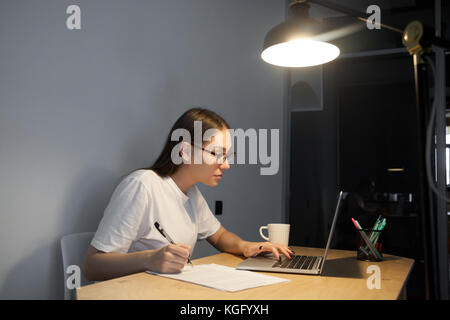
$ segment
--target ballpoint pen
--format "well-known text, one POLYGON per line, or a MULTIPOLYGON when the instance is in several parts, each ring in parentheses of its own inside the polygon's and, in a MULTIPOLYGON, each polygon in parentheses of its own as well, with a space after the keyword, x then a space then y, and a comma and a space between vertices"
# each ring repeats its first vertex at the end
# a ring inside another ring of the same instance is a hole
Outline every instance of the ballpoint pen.
MULTIPOLYGON (((154 224, 156 228, 161 234, 162 236, 168 240, 171 244, 175 244, 175 243, 171 238, 164 230, 159 224, 160 223, 156 222, 154 224)), ((188 262, 192 267, 193 265, 189 257, 188 258, 188 262)))

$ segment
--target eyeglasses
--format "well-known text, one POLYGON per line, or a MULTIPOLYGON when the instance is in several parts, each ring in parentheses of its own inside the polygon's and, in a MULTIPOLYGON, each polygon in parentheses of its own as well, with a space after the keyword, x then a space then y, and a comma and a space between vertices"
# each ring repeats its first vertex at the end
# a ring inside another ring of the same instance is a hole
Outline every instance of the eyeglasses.
POLYGON ((234 157, 235 153, 236 152, 230 152, 226 154, 225 154, 222 152, 216 152, 208 150, 203 147, 198 146, 196 145, 192 145, 210 154, 215 157, 216 163, 221 163, 219 164, 225 163, 225 159, 228 163, 234 157))

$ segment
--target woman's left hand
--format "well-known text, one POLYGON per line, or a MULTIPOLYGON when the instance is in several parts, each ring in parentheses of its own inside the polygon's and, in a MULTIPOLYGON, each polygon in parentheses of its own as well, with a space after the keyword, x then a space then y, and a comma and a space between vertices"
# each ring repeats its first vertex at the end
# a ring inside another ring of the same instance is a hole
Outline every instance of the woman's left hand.
POLYGON ((265 252, 269 252, 273 253, 276 259, 279 260, 281 254, 285 255, 290 260, 292 255, 296 254, 287 246, 282 244, 266 242, 249 242, 244 246, 243 253, 244 257, 253 257, 261 253, 265 252))

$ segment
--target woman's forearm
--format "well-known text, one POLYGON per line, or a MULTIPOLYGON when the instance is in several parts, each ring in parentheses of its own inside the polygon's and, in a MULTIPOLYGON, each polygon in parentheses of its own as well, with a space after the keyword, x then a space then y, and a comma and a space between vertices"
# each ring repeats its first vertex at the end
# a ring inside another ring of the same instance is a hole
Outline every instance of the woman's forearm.
POLYGON ((99 251, 92 247, 89 247, 83 266, 83 273, 86 279, 90 281, 102 281, 144 271, 147 270, 147 264, 152 251, 150 250, 123 254, 119 253, 106 253, 99 251))
POLYGON ((249 242, 245 241, 235 234, 231 232, 225 230, 220 236, 219 238, 214 245, 218 250, 236 254, 243 254, 245 246, 249 244, 249 242))

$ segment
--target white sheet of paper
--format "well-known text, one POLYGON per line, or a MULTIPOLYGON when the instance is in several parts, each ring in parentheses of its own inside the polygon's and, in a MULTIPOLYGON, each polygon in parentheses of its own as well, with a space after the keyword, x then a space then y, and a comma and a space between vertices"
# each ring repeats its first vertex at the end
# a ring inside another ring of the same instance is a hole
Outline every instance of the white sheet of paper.
POLYGON ((269 285, 291 281, 286 279, 266 275, 259 273, 243 270, 237 270, 233 268, 215 264, 206 264, 204 265, 186 266, 180 274, 163 274, 150 271, 147 271, 147 273, 153 274, 169 278, 188 282, 224 291, 233 292, 250 288, 269 285))

